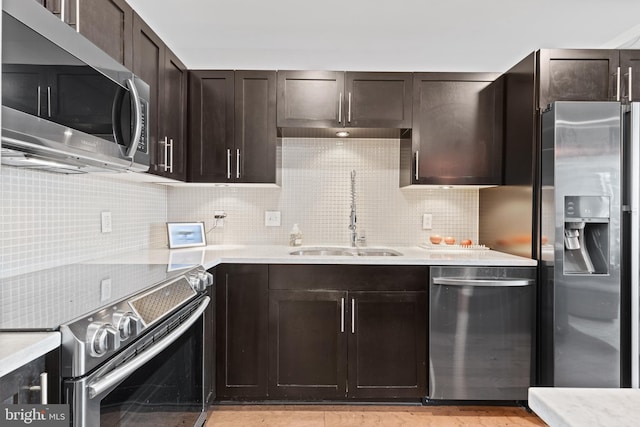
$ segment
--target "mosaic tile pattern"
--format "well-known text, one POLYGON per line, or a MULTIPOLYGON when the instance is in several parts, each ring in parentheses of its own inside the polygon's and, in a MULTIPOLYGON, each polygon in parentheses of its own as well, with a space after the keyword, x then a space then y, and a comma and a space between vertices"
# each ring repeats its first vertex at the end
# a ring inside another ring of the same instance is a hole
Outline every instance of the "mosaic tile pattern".
POLYGON ((0 278, 70 263, 77 262, 130 250, 163 246, 166 240, 165 232, 167 191, 165 187, 149 184, 133 183, 96 175, 65 175, 1 166, 0 174, 0 278), (113 232, 101 233, 101 211, 111 211, 113 232))
POLYGON ((205 221, 208 244, 287 244, 289 231, 297 222, 303 234, 303 244, 349 244, 350 184, 350 171, 356 170, 356 195, 358 229, 365 232, 369 245, 413 245, 427 241, 430 234, 453 235, 457 240, 468 239, 478 240, 478 189, 454 190, 399 188, 399 141, 386 139, 341 140, 322 138, 284 138, 282 142, 282 188, 217 187, 169 188, 168 218, 172 221, 205 221), (266 210, 281 211, 281 227, 264 227, 264 214, 266 210), (227 214, 223 228, 213 228, 213 215, 215 210, 224 210, 227 214), (422 230, 422 213, 431 213, 433 217, 433 230, 422 230))
POLYGON ((98 175, 71 176, 6 167, 0 167, 0 278, 137 249, 167 247, 165 221, 205 221, 208 244, 287 244, 289 231, 297 222, 303 234, 303 244, 349 244, 350 172, 355 169, 358 230, 365 232, 368 245, 413 245, 427 241, 430 234, 452 235, 457 239, 478 239, 478 189, 443 190, 418 188, 399 189, 399 141, 386 139, 343 140, 320 138, 283 138, 282 146, 281 188, 229 187, 167 187, 153 184, 129 182, 98 175), (267 227, 263 224, 265 210, 281 211, 281 227, 267 227), (102 211, 112 211, 113 233, 100 233, 100 215, 102 211), (224 210, 227 214, 223 228, 212 228, 215 210, 224 210), (422 230, 422 213, 433 214, 433 230, 422 230))

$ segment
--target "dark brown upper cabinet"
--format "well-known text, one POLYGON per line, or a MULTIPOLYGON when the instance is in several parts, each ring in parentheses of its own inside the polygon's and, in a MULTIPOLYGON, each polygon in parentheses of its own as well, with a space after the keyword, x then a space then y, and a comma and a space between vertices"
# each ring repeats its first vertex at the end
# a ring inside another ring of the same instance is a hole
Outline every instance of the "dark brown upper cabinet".
POLYGON ((163 42, 147 24, 136 14, 134 18, 133 31, 133 46, 134 58, 132 71, 150 86, 149 112, 147 125, 149 138, 149 146, 151 163, 149 171, 153 173, 158 172, 158 165, 159 151, 164 151, 159 147, 160 117, 160 106, 163 105, 162 99, 164 79, 165 55, 165 46, 163 42))
POLYGON ((134 58, 132 71, 150 86, 150 106, 148 126, 149 132, 149 142, 151 163, 149 173, 182 181, 186 180, 186 157, 187 149, 186 122, 187 84, 188 74, 185 66, 157 35, 139 16, 135 13, 133 28, 133 48, 134 58))
POLYGON ((543 49, 537 52, 539 64, 538 74, 539 78, 539 108, 543 110, 551 103, 555 101, 613 101, 628 102, 639 99, 640 95, 638 84, 634 84, 640 76, 640 50, 543 49))
POLYGON ((185 66, 171 50, 165 47, 164 62, 164 68, 161 73, 160 96, 162 102, 159 107, 159 139, 150 171, 155 174, 186 182, 187 176, 186 168, 187 164, 187 92, 188 74, 185 66))
POLYGON ((123 0, 35 0, 66 23, 74 28, 92 42, 127 68, 132 69, 133 54, 132 41, 133 9, 123 0))
POLYGON ((547 49, 539 51, 539 72, 540 78, 539 107, 544 110, 552 101, 609 101, 614 100, 621 95, 618 79, 619 52, 614 50, 580 50, 558 49, 547 49))
POLYGON ((621 99, 628 102, 635 102, 640 100, 640 50, 619 50, 620 64, 621 92, 621 99))
POLYGON ((500 83, 493 83, 500 75, 492 73, 416 73, 414 77, 413 119, 412 140, 401 140, 400 169, 400 185, 422 184, 437 185, 497 185, 501 183, 502 170, 502 91, 500 83))
POLYGON ((232 183, 276 183, 276 152, 277 146, 276 117, 276 71, 203 71, 190 71, 189 88, 189 180, 195 182, 232 183))
POLYGON ((380 73, 317 71, 278 71, 278 102, 277 125, 281 128, 339 128, 343 127, 364 128, 411 128, 412 77, 410 73, 380 73))

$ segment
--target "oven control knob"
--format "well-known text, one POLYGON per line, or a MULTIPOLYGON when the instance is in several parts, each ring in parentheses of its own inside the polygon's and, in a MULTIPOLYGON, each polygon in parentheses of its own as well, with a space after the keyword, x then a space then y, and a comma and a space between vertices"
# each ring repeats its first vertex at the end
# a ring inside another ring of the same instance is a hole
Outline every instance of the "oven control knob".
MULTIPOLYGON (((204 272, 198 272, 189 277, 189 282, 192 288, 199 292, 203 291, 211 284, 207 275, 212 276, 208 273, 204 272)), ((213 279, 210 281, 213 282, 213 279)))
POLYGON ((121 340, 125 340, 133 335, 137 335, 140 333, 142 324, 140 318, 135 315, 131 311, 126 312, 118 311, 113 314, 113 323, 119 332, 119 336, 121 340))
POLYGON ((211 273, 204 271, 205 272, 200 272, 199 274, 201 278, 205 283, 205 286, 209 286, 213 285, 213 276, 211 273))
POLYGON ((117 329, 112 324, 100 322, 94 322, 89 325, 87 332, 87 342, 89 345, 91 356, 100 357, 109 351, 118 349, 120 345, 120 335, 117 329))

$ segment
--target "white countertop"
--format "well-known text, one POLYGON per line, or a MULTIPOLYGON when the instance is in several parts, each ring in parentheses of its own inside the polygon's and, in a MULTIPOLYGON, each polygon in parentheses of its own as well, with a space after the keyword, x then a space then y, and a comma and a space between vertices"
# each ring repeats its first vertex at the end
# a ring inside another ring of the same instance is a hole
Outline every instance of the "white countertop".
POLYGON ((2 332, 0 335, 0 377, 1 377, 24 365, 49 352, 59 347, 61 343, 61 336, 59 332, 2 332))
POLYGON ((570 388, 533 387, 529 388, 528 401, 529 407, 546 423, 551 427, 636 427, 640 422, 640 390, 636 389, 570 388))
MULTIPOLYGON (((381 265, 458 265, 481 266, 537 266, 536 260, 512 255, 490 250, 475 250, 425 249, 417 246, 409 247, 395 247, 385 246, 384 248, 399 251, 403 256, 330 256, 290 255, 289 252, 306 247, 292 247, 281 245, 210 245, 200 248, 170 249, 150 249, 90 261, 92 262, 141 264, 139 263, 176 265, 185 264, 202 264, 208 269, 224 263, 303 264, 344 264, 381 265)), ((322 247, 326 245, 309 245, 313 247, 322 247)))

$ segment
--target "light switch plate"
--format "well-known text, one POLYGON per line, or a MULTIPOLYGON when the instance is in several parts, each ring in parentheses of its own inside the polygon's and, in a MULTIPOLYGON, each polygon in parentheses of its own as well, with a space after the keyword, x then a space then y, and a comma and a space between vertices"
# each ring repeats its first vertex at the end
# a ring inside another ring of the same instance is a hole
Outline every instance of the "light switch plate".
POLYGON ((431 230, 432 228, 432 214, 428 213, 424 213, 426 214, 423 214, 423 219, 422 228, 425 230, 431 230))
POLYGON ((111 295, 112 281, 110 278, 106 278, 101 281, 100 290, 100 299, 101 301, 105 301, 111 298, 111 295))
POLYGON ((104 211, 102 212, 101 213, 101 232, 104 233, 108 233, 112 232, 112 221, 111 212, 109 211, 104 211))
POLYGON ((281 226, 281 212, 279 211, 265 211, 265 226, 270 227, 277 227, 281 226))

